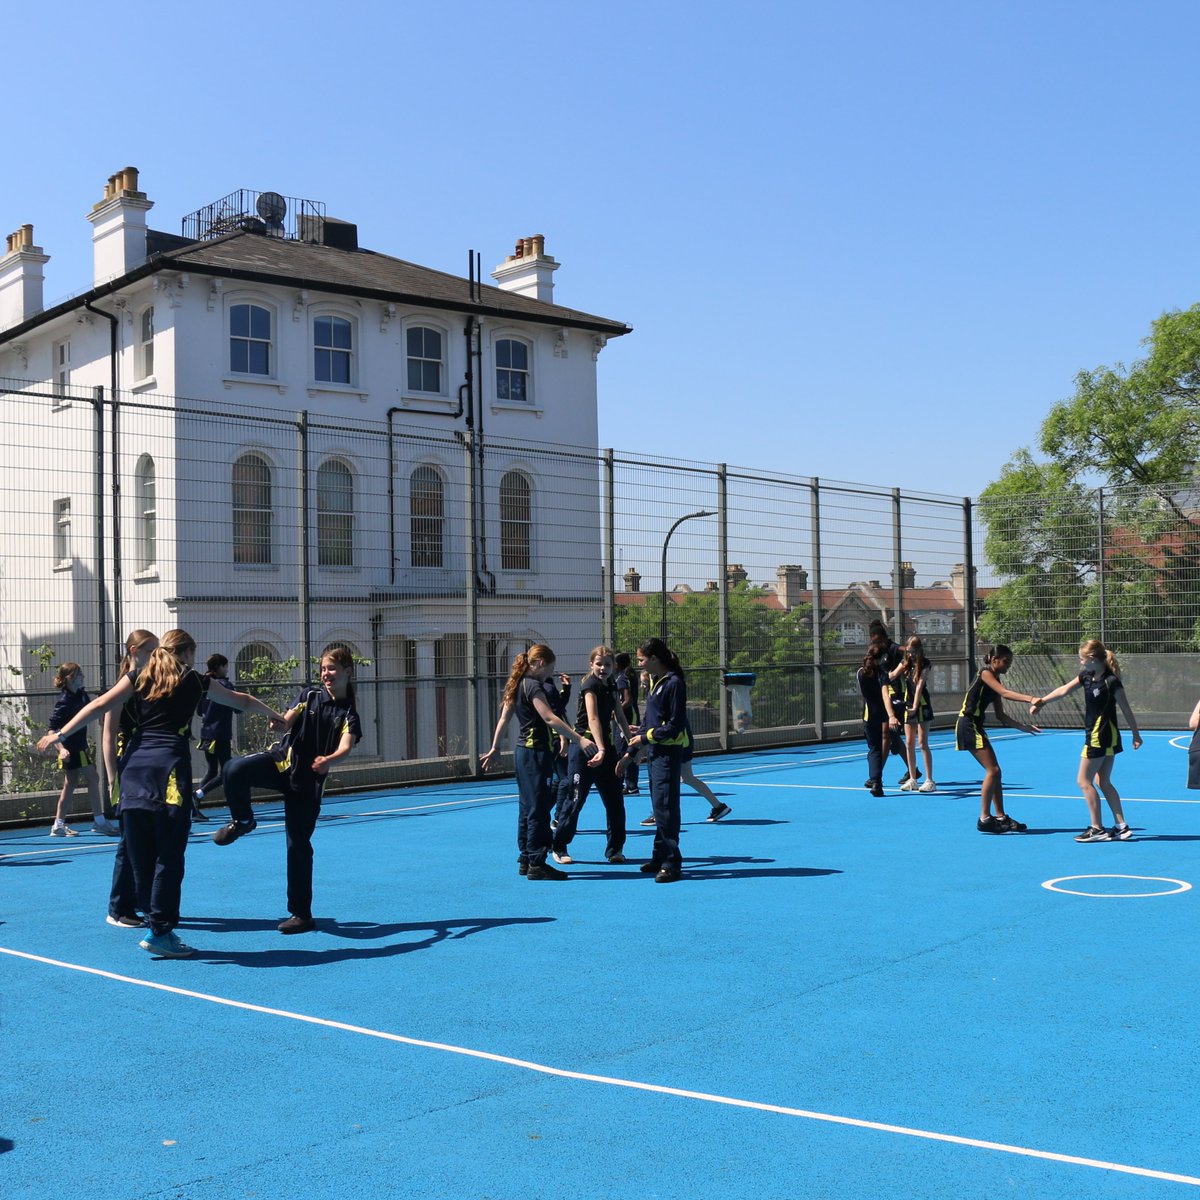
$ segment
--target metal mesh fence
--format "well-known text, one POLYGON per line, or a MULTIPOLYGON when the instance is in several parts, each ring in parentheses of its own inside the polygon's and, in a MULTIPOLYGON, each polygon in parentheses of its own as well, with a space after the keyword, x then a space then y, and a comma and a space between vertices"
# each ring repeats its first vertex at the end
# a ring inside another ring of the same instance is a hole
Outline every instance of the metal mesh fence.
MULTIPOLYGON (((917 632, 934 664, 932 689, 939 718, 953 717, 982 643, 1005 641, 1017 651, 1013 686, 1045 689, 1068 677, 1081 634, 1100 636, 1126 658, 1131 698, 1148 719, 1178 724, 1191 706, 1190 652, 1200 639, 1199 539, 1188 504, 1126 489, 975 506, 968 500, 621 452, 521 442, 420 425, 400 410, 383 422, 235 405, 222 400, 75 388, 3 380, 0 439, 7 465, 0 502, 4 546, 0 569, 0 791, 19 800, 0 815, 36 811, 35 796, 56 787, 56 772, 29 750, 55 699, 53 670, 65 660, 80 663, 92 694, 115 682, 126 633, 184 627, 197 639, 200 663, 214 651, 228 656, 235 685, 285 705, 328 646, 343 645, 354 654, 365 739, 338 778, 351 787, 471 773, 490 739, 511 657, 535 641, 551 645, 562 670, 579 680, 597 643, 629 652, 649 636, 664 636, 688 668, 690 716, 701 749, 778 744, 859 732, 861 705, 855 681, 872 619, 882 619, 898 640, 917 632)), ((259 722, 238 719, 237 750, 260 749, 268 736, 259 722)))

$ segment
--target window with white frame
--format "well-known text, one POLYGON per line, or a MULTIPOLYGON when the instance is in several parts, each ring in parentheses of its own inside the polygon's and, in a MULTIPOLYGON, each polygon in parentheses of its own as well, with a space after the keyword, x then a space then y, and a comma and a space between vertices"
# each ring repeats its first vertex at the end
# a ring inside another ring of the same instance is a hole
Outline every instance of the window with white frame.
POLYGON ((951 634, 953 630, 953 620, 950 615, 942 614, 925 614, 917 617, 915 621, 917 633, 925 635, 932 634, 951 634))
POLYGON ((345 463, 334 458, 321 464, 317 472, 317 551, 318 565, 325 567, 353 567, 354 517, 354 488, 352 471, 345 463))
POLYGON ((867 641, 866 630, 860 621, 841 621, 836 629, 841 645, 848 646, 866 645, 867 641))
POLYGON ((273 371, 272 334, 272 315, 270 310, 260 305, 246 302, 230 306, 230 373, 269 376, 273 371))
POLYGON ((514 339, 500 339, 495 343, 496 399, 504 402, 527 403, 530 398, 530 384, 529 347, 525 342, 514 339))
POLYGON ((500 483, 499 496, 501 539, 501 570, 531 570, 532 514, 531 488, 528 480, 520 471, 510 471, 504 475, 500 483))
POLYGON ((54 502, 53 515, 53 548, 54 560, 58 566, 69 566, 72 560, 71 535, 71 499, 62 497, 54 502))
POLYGON ((444 339, 440 330, 424 326, 415 326, 406 331, 407 385, 409 391, 439 394, 443 394, 444 362, 444 339))
POLYGON ((52 374, 54 390, 62 394, 60 400, 67 398, 71 382, 71 345, 69 339, 53 343, 52 350, 52 374))
POLYGON ((445 514, 444 482, 439 472, 427 463, 415 467, 410 479, 410 561, 414 568, 442 568, 445 564, 444 542, 445 514))
POLYGON ((270 464, 259 454, 249 453, 240 457, 232 466, 233 563, 241 565, 269 565, 272 561, 272 476, 270 464))
POLYGON ((350 320, 334 315, 321 315, 314 319, 313 329, 314 381, 350 385, 354 382, 353 343, 353 326, 350 320))
POLYGON ((138 519, 138 551, 139 569, 145 572, 156 565, 156 472, 153 457, 144 454, 138 464, 136 476, 136 492, 138 519))
POLYGON ((138 379, 146 379, 154 375, 154 308, 150 305, 141 312, 138 325, 138 340, 136 362, 138 379))

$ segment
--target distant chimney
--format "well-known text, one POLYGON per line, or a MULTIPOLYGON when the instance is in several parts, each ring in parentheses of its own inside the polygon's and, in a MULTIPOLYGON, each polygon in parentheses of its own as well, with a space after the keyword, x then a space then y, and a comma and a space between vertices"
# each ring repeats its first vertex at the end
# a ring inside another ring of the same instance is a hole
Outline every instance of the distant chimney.
POLYGON ((88 217, 93 227, 94 285, 125 274, 145 261, 147 256, 147 237, 146 214, 154 205, 138 187, 138 169, 128 166, 109 178, 101 200, 94 205, 88 217))
MULTIPOLYGON (((966 602, 966 574, 964 564, 958 563, 953 566, 950 575, 950 587, 956 599, 960 605, 965 606, 966 602)), ((972 567, 972 582, 977 581, 977 568, 972 567)))
POLYGON ((803 593, 808 589, 808 574, 801 565, 780 565, 777 569, 775 591, 782 605, 789 610, 804 602, 803 593))
POLYGON ((730 564, 727 568, 726 577, 727 587, 734 588, 747 582, 748 578, 748 574, 741 564, 730 564))
POLYGON ((553 272, 557 270, 560 264, 545 253, 545 239, 543 234, 537 234, 517 239, 513 253, 491 273, 500 289, 552 304, 553 290, 553 272))
MULTIPOLYGON (((912 563, 906 561, 900 563, 900 585, 901 589, 911 589, 915 587, 915 570, 912 563)), ((895 587, 896 573, 894 571, 890 574, 895 587)))
POLYGON ((43 308, 43 292, 44 276, 42 268, 49 258, 40 247, 33 244, 33 225, 25 224, 20 229, 6 237, 6 254, 0 261, 0 328, 9 328, 17 325, 41 312, 43 308))
POLYGON ((717 581, 707 581, 703 589, 704 593, 717 593, 719 590, 719 586, 717 581))
POLYGON ((625 592, 634 593, 640 592, 641 575, 637 572, 635 568, 631 567, 624 573, 625 592))

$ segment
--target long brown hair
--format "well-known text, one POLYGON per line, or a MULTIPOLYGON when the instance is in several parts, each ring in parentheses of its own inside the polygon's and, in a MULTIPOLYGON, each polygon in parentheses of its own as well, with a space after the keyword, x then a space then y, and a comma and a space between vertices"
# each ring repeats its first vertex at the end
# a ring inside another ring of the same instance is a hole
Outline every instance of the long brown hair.
POLYGON ((535 644, 515 657, 510 668, 510 674, 503 693, 502 701, 504 705, 514 704, 519 684, 529 672, 534 663, 553 664, 556 658, 552 650, 544 644, 535 644))
POLYGON ((65 689, 68 682, 77 674, 81 672, 81 668, 79 664, 72 662, 67 662, 60 665, 54 679, 54 686, 61 689, 65 689))
POLYGON ((1105 660, 1109 673, 1115 676, 1119 676, 1119 666, 1116 658, 1112 651, 1106 648, 1102 642, 1097 639, 1084 640, 1078 652, 1088 657, 1101 658, 1105 660))
POLYGON ((150 641, 157 641, 156 635, 146 629, 138 629, 131 632, 125 640, 125 653, 119 668, 119 676, 123 676, 133 669, 135 654, 150 641))
POLYGON ((146 701, 155 701, 169 696, 179 684, 190 668, 183 662, 183 655, 195 650, 196 644, 192 636, 183 630, 175 629, 166 632, 160 640, 159 646, 152 652, 146 667, 139 675, 136 686, 138 692, 146 701))

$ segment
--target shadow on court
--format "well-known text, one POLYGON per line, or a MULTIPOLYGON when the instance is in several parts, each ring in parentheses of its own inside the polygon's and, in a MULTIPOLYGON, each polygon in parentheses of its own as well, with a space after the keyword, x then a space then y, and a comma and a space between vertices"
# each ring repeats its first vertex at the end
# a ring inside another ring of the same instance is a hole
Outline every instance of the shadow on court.
POLYGON ((47 858, 19 859, 14 857, 0 856, 0 866, 15 867, 49 867, 67 865, 71 864, 74 860, 69 858, 47 858))
POLYGON ((15 1142, 9 1138, 0 1137, 0 1154, 12 1151, 15 1147, 15 1142))
MULTIPOLYGON (((747 857, 715 857, 705 856, 685 859, 682 867, 683 881, 710 881, 736 879, 786 878, 801 878, 842 874, 840 869, 760 866, 754 864, 771 864, 776 860, 747 857), (750 864, 741 867, 736 864, 750 864)), ((575 870, 570 873, 570 878, 589 882, 638 881, 648 884, 653 882, 653 877, 637 869, 631 870, 610 867, 606 870, 594 872, 575 870)))
MULTIPOLYGON (((313 950, 296 947, 292 938, 287 948, 262 951, 225 951, 197 947, 196 961, 259 968, 320 966, 343 962, 390 958, 431 947, 445 940, 459 939, 507 926, 543 924, 557 920, 552 917, 521 917, 517 918, 467 918, 443 921, 391 923, 345 922, 317 919, 317 932, 335 937, 362 942, 393 938, 414 933, 425 933, 420 939, 358 948, 347 947, 313 950)), ((181 929, 223 933, 274 930, 277 921, 213 918, 187 918, 179 924, 181 929)))

